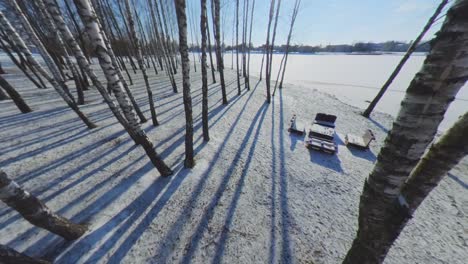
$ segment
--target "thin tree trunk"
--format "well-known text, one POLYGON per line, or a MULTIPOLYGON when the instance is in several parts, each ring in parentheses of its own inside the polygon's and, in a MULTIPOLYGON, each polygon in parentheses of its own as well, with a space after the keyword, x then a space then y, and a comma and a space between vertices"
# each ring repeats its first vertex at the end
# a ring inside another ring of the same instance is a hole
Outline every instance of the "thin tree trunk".
POLYGON ((224 63, 222 53, 221 35, 220 34, 221 31, 220 26, 220 0, 212 0, 212 6, 214 3, 214 14, 213 18, 214 22, 214 27, 213 32, 215 37, 216 47, 216 54, 218 69, 220 77, 221 88, 222 94, 222 102, 224 105, 228 104, 225 81, 224 76, 224 63))
MULTIPOLYGON (((267 35, 266 46, 265 48, 266 54, 263 55, 266 56, 265 75, 266 82, 267 98, 267 103, 270 103, 271 101, 270 83, 269 78, 270 57, 269 55, 270 51, 270 32, 275 6, 275 0, 271 0, 269 16, 268 24, 267 29, 267 35)), ((260 81, 261 79, 263 64, 263 60, 262 58, 262 63, 260 75, 260 81)))
POLYGON ((434 22, 443 9, 445 7, 449 0, 442 0, 442 1, 434 13, 430 18, 424 27, 422 31, 415 40, 414 40, 409 48, 392 73, 389 78, 384 84, 379 92, 367 108, 362 115, 368 118, 375 107, 399 73, 411 55, 416 49, 424 36, 431 27, 434 22))
POLYGON ((4 171, 0 170, 0 199, 6 204, 18 212, 30 223, 38 227, 43 228, 64 238, 67 240, 74 240, 78 238, 86 232, 87 228, 83 225, 76 224, 52 212, 47 206, 34 196, 20 188, 18 184, 10 179, 4 171))
MULTIPOLYGON (((27 69, 27 67, 23 66, 16 58, 13 54, 7 47, 0 38, 0 45, 2 49, 8 56, 11 60, 25 75, 30 81, 34 83, 37 88, 42 89, 46 88, 45 84, 41 84, 30 75, 27 69)), ((18 56, 23 56, 20 54, 18 54, 18 56)))
POLYGON ((79 78, 79 74, 73 64, 70 58, 65 44, 59 34, 56 27, 53 22, 53 21, 45 8, 43 0, 37 0, 35 3, 38 10, 43 19, 50 30, 55 33, 55 39, 63 54, 65 57, 65 61, 69 68, 72 74, 75 84, 77 92, 78 98, 78 105, 82 105, 86 103, 85 102, 82 84, 80 82, 79 78))
POLYGON ((261 64, 260 73, 259 73, 260 75, 259 82, 260 80, 261 82, 263 73, 264 59, 267 52, 267 49, 264 49, 262 53, 263 53, 262 56, 262 60, 261 64))
MULTIPOLYGON (((294 26, 300 6, 301 2, 301 0, 296 0, 292 16, 291 21, 290 27, 287 40, 285 55, 283 68, 282 71, 281 78, 279 86, 279 89, 282 89, 287 64, 290 46, 291 39, 294 26)), ((276 89, 276 83, 275 85, 275 91, 276 89)))
POLYGON ((401 189, 428 146, 431 142, 446 111, 458 92, 468 79, 468 67, 466 63, 468 56, 468 27, 468 0, 457 0, 448 12, 444 24, 431 45, 431 50, 426 59, 422 68, 410 84, 398 115, 392 129, 386 139, 385 144, 378 156, 376 165, 365 183, 359 206, 359 226, 357 234, 352 246, 343 263, 381 263, 398 235, 399 223, 409 215, 399 199, 401 189))
POLYGON ((5 90, 18 108, 22 113, 27 113, 32 112, 32 110, 26 103, 22 98, 20 94, 0 75, 0 84, 1 88, 5 90))
POLYGON ((153 126, 157 126, 159 125, 154 104, 153 94, 149 82, 148 77, 144 63, 142 55, 141 47, 138 39, 130 6, 129 0, 125 0, 125 3, 127 11, 127 18, 129 23, 129 27, 131 35, 135 48, 136 58, 143 76, 148 96, 149 103, 153 126))
POLYGON ((94 49, 107 80, 111 87, 115 95, 116 99, 121 107, 124 115, 128 122, 129 128, 135 133, 134 137, 138 145, 141 144, 150 159, 162 176, 168 176, 172 174, 172 170, 168 167, 156 152, 153 145, 149 140, 146 134, 139 125, 132 107, 123 91, 122 83, 118 75, 119 70, 114 67, 112 63, 111 54, 104 40, 105 36, 95 18, 95 14, 88 0, 74 0, 81 18, 86 27, 87 32, 93 41, 94 49))
POLYGON ((45 49, 45 48, 37 37, 31 26, 17 4, 15 0, 10 0, 12 6, 19 17, 23 26, 33 42, 39 50, 41 54, 55 78, 49 76, 47 72, 42 68, 34 58, 22 39, 13 28, 2 12, 0 12, 0 23, 3 28, 9 35, 15 43, 16 45, 26 57, 29 63, 49 81, 57 92, 67 104, 80 118, 87 126, 90 129, 97 127, 94 123, 90 121, 87 117, 72 100, 65 91, 68 89, 62 79, 55 65, 45 49))
POLYGON ((273 64, 273 55, 275 42, 277 29, 279 14, 280 9, 281 5, 281 0, 278 0, 276 10, 275 21, 272 34, 272 40, 271 42, 269 55, 270 57, 268 61, 269 64, 267 70, 268 68, 267 82, 269 87, 271 87, 271 75, 273 64))
POLYGON ((252 4, 250 22, 249 36, 248 45, 248 51, 247 70, 247 76, 248 90, 250 90, 250 66, 251 48, 252 31, 253 27, 253 18, 255 6, 255 0, 253 0, 252 4))
POLYGON ((215 73, 215 69, 212 56, 211 38, 210 33, 208 20, 206 23, 207 38, 208 42, 208 50, 210 61, 212 77, 213 83, 216 83, 215 73))
POLYGON ((2 90, 0 86, 0 101, 5 100, 11 99, 10 98, 3 90, 3 88, 2 90))
MULTIPOLYGON (((201 17, 200 21, 201 37, 201 46, 202 58, 201 62, 202 80, 202 117, 203 137, 205 142, 210 140, 209 136, 208 113, 208 90, 207 69, 207 53, 206 55, 207 47, 206 49, 207 41, 207 23, 208 25, 207 16, 207 9, 206 5, 208 0, 201 0, 201 17)), ((214 80, 214 74, 212 70, 213 76, 214 80)), ((209 34, 208 37, 209 40, 209 34)))
POLYGON ((0 245, 0 260, 5 264, 20 264, 18 263, 25 264, 50 264, 50 262, 43 260, 39 259, 35 259, 33 258, 18 252, 15 250, 4 245, 0 245))
POLYGON ((240 75, 239 62, 239 19, 239 0, 236 0, 236 74, 238 91, 238 95, 242 94, 241 93, 240 75))
POLYGON ((243 38, 242 57, 243 69, 244 85, 246 90, 249 90, 249 84, 247 72, 247 54, 246 50, 247 48, 246 44, 247 40, 248 20, 249 0, 244 0, 243 21, 243 38))
POLYGON ((183 97, 186 121, 185 149, 185 167, 190 168, 195 166, 193 146, 193 130, 192 103, 190 91, 190 64, 187 41, 187 28, 186 5, 185 0, 174 0, 176 11, 179 30, 179 47, 181 56, 182 64, 183 86, 183 97))

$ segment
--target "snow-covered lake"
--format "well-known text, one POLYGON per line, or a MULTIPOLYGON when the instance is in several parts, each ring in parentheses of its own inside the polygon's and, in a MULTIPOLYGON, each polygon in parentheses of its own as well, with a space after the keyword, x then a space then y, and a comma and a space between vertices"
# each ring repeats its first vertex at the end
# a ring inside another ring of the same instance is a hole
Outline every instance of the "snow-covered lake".
MULTIPOLYGON (((302 86, 306 88, 315 89, 332 94, 342 101, 360 108, 365 108, 369 104, 365 101, 372 100, 400 60, 403 54, 370 55, 322 54, 307 55, 301 54, 290 54, 285 77, 285 82, 302 86)), ((376 107, 377 111, 384 112, 396 117, 405 92, 412 79, 422 66, 425 58, 425 54, 416 54, 411 57, 393 83, 387 93, 376 107)), ((452 104, 445 117, 440 129, 444 130, 448 128, 463 114, 468 111, 468 87, 466 84, 459 93, 456 100, 452 104)), ((259 76, 262 54, 251 54, 251 75, 259 76)), ((273 77, 275 80, 282 54, 275 54, 273 60, 273 77)), ((225 55, 225 67, 230 68, 232 63, 231 53, 225 55)), ((313 97, 310 102, 313 103, 313 97)), ((234 60, 234 68, 236 67, 234 60)))

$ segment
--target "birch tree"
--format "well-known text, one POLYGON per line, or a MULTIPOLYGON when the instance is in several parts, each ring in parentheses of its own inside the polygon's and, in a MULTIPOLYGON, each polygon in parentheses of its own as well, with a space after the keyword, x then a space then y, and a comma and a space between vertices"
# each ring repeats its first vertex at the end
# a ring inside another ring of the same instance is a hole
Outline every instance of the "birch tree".
POLYGON ((3 88, 6 92, 13 101, 18 108, 22 113, 27 113, 32 112, 32 110, 26 103, 18 92, 5 80, 3 76, 0 75, 0 88, 1 86, 0 92, 3 88))
POLYGON ((174 0, 176 12, 179 31, 179 47, 181 56, 182 66, 183 88, 183 98, 186 122, 185 147, 185 167, 190 168, 194 167, 195 163, 194 159, 193 142, 193 126, 192 107, 192 103, 190 91, 190 64, 187 41, 187 27, 186 4, 185 0, 174 0))
POLYGON ((55 65, 42 44, 37 37, 20 8, 14 0, 9 0, 15 12, 21 20, 23 26, 28 33, 33 42, 39 50, 45 61, 50 68, 51 72, 56 76, 55 78, 51 77, 40 65, 35 59, 23 40, 12 26, 1 10, 0 13, 0 25, 4 31, 8 34, 15 45, 25 56, 27 60, 32 66, 35 69, 49 81, 60 96, 66 103, 90 129, 97 127, 93 122, 88 119, 88 118, 79 108, 66 93, 66 85, 61 78, 59 73, 55 65))
POLYGON ((96 15, 89 1, 87 0, 74 0, 75 5, 82 20, 85 25, 86 31, 92 41, 94 51, 99 60, 100 65, 108 82, 108 83, 114 94, 117 101, 122 109, 123 114, 128 122, 128 127, 133 137, 137 144, 141 144, 150 159, 162 176, 169 176, 174 172, 167 166, 155 150, 153 145, 148 138, 146 134, 141 128, 138 122, 132 106, 129 102, 123 90, 122 84, 118 74, 119 70, 113 66, 110 52, 104 40, 104 34, 100 28, 96 15))
POLYGON ((125 0, 125 2, 127 13, 128 25, 131 35, 134 44, 136 57, 138 64, 143 76, 145 84, 149 102, 151 115, 152 118, 152 122, 155 127, 159 125, 154 104, 153 94, 150 86, 148 77, 144 63, 142 53, 141 46, 138 38, 132 13, 130 6, 129 0, 125 0))
MULTIPOLYGON (((207 16, 207 0, 201 0, 201 15, 200 19, 201 41, 201 48, 202 56, 201 60, 202 82, 202 119, 203 135, 204 141, 209 141, 208 111, 208 93, 207 60, 207 38, 210 38, 207 35, 207 23, 208 25, 207 16)), ((213 75, 213 81, 214 79, 214 73, 213 75)))
MULTIPOLYGON (((289 52, 292 35, 294 26, 298 13, 300 9, 301 0, 296 0, 295 3, 293 10, 289 31, 287 39, 286 48, 283 67, 282 70, 281 77, 279 85, 279 89, 282 89, 285 74, 287 65, 289 52)), ((276 89, 277 82, 275 85, 275 91, 276 89)))
POLYGON ((38 227, 43 228, 64 238, 67 240, 75 240, 85 233, 87 229, 86 226, 73 223, 67 219, 54 213, 42 202, 37 198, 21 188, 15 181, 11 180, 3 170, 0 170, 0 200, 20 214, 30 223, 38 227))
POLYGON ((422 31, 418 36, 412 43, 405 54, 400 61, 390 76, 384 84, 379 92, 367 108, 362 115, 368 118, 373 110, 393 81, 397 76, 407 61, 418 46, 420 42, 427 32, 431 27, 436 19, 448 2, 448 0, 442 0, 442 1, 434 13, 430 18, 424 27, 422 31))
POLYGON ((380 152, 375 166, 364 185, 359 207, 359 223, 357 235, 343 263, 382 263, 392 243, 398 235, 399 224, 402 218, 406 218, 408 213, 400 199, 400 191, 436 133, 438 127, 448 107, 468 78, 468 20, 468 0, 457 0, 448 12, 444 24, 431 44, 431 49, 420 71, 415 77, 408 88, 392 130, 390 131, 380 152))
POLYGON ((253 0, 252 3, 251 13, 250 22, 249 37, 248 44, 247 71, 247 81, 248 85, 247 87, 249 91, 250 89, 250 65, 251 47, 251 43, 253 26, 254 18, 253 20, 254 15, 255 5, 255 0, 253 0))
POLYGON ((213 16, 214 26, 213 32, 215 37, 216 49, 216 56, 218 68, 220 79, 222 95, 222 102, 224 105, 228 104, 226 89, 224 74, 224 60, 222 54, 221 34, 220 19, 220 0, 212 0, 212 5, 214 5, 214 12, 213 16))
POLYGON ((276 9, 275 20, 272 35, 271 45, 268 47, 266 47, 270 49, 269 53, 269 61, 267 58, 267 64, 266 71, 267 69, 266 78, 267 85, 270 90, 271 84, 271 76, 273 61, 273 57, 274 47, 276 36, 278 22, 280 9, 281 5, 281 0, 278 0, 276 9))
MULTIPOLYGON (((271 25, 273 18, 275 4, 275 0, 271 0, 270 7, 268 24, 267 29, 267 35, 265 51, 264 57, 265 55, 266 57, 265 73, 267 98, 267 103, 271 103, 271 98, 270 83, 268 79, 269 66, 270 56, 269 57, 270 50, 269 45, 270 47, 270 33, 271 25)), ((262 60, 262 64, 260 72, 260 80, 261 80, 263 65, 263 57, 262 60)))
POLYGON ((468 111, 447 131, 443 135, 429 150, 415 168, 401 190, 401 197, 405 199, 409 211, 409 215, 413 215, 416 210, 433 189, 438 185, 451 169, 457 165, 464 157, 468 155, 468 126, 468 111))
POLYGON ((242 94, 241 93, 240 75, 239 60, 239 0, 236 0, 236 24, 236 75, 237 81, 238 95, 242 94))

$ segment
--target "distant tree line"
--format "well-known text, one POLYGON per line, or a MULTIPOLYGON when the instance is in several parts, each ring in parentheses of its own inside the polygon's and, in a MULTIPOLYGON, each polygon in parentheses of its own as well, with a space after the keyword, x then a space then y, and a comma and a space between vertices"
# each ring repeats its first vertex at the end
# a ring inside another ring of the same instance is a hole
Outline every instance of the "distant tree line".
MULTIPOLYGON (((290 45, 289 52, 306 53, 329 52, 343 52, 347 53, 354 52, 406 52, 413 42, 391 41, 387 41, 379 43, 369 42, 359 42, 352 44, 344 44, 328 45, 324 46, 320 45, 313 46, 309 45, 290 45)), ((415 52, 428 52, 430 48, 429 41, 421 43, 416 49, 415 52)), ((287 45, 274 45, 274 52, 285 53, 287 45)), ((261 52, 265 50, 266 44, 256 47, 251 44, 250 45, 251 50, 255 52, 261 52)), ((201 50, 199 45, 193 44, 189 46, 189 50, 197 52, 201 50)), ((225 51, 235 50, 236 46, 227 45, 229 46, 222 45, 225 51)))

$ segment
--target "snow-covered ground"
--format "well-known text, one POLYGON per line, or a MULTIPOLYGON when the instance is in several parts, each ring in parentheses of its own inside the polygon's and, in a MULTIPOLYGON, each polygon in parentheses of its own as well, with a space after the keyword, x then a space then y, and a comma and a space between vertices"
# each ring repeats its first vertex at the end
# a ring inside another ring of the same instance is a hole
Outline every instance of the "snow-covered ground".
MULTIPOLYGON (((10 101, 0 101, 0 167, 20 184, 45 201, 50 208, 75 221, 89 223, 89 231, 77 241, 68 244, 56 236, 32 226, 1 204, 0 209, 0 242, 32 256, 41 256, 59 263, 274 263, 339 263, 346 253, 356 232, 358 203, 364 180, 371 170, 386 134, 391 127, 392 119, 389 114, 375 113, 369 121, 358 114, 360 110, 314 88, 314 84, 305 87, 289 82, 283 90, 279 91, 270 105, 265 104, 265 84, 252 77, 252 92, 244 91, 238 97, 234 73, 227 71, 229 106, 222 106, 219 84, 210 85, 210 142, 204 144, 201 137, 201 107, 200 72, 192 73, 195 131, 196 166, 193 170, 183 169, 184 135, 184 115, 181 94, 174 94, 165 74, 154 75, 150 68, 152 86, 161 125, 155 128, 148 122, 143 126, 158 151, 176 172, 171 178, 162 178, 151 164, 141 148, 134 145, 94 90, 86 92, 86 105, 81 107, 100 127, 89 131, 57 96, 53 89, 37 90, 19 74, 5 75, 36 111, 21 115, 10 101), (339 151, 334 155, 311 152, 304 147, 304 138, 290 135, 286 131, 289 120, 293 114, 309 125, 318 111, 337 115, 337 140, 339 151), (367 152, 345 147, 343 141, 346 133, 362 134, 366 128, 373 129, 377 139, 367 152)), ((386 263, 464 263, 468 257, 468 160, 455 168, 424 203, 389 253, 386 263)), ((139 75, 132 74, 135 82, 131 89, 149 118, 148 102, 142 79, 139 75)), ((336 78, 335 83, 346 82, 336 78)))

